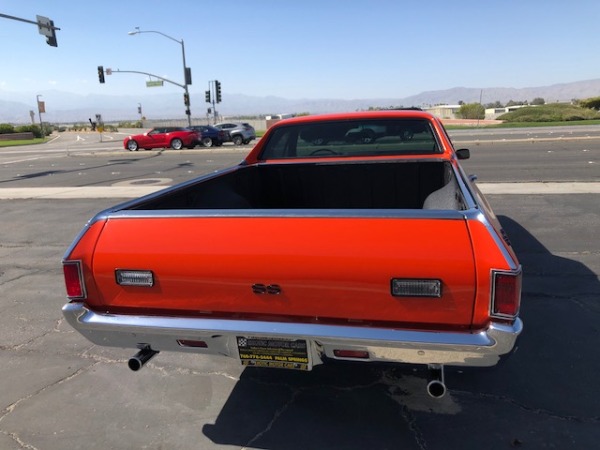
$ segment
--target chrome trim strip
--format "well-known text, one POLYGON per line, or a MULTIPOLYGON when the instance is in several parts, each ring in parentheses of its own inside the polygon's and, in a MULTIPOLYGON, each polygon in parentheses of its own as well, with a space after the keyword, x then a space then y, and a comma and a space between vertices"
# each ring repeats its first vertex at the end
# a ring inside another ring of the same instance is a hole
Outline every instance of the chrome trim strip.
POLYGON ((455 176, 459 185, 459 189, 460 189, 462 193, 466 203, 468 209, 472 209, 479 208, 479 205, 477 203, 476 198, 471 191, 470 186, 464 181, 467 176, 462 167, 455 158, 453 161, 453 168, 455 172, 455 176))
POLYGON ((396 218, 464 220, 464 211, 444 210, 398 209, 193 209, 185 210, 134 210, 116 211, 105 217, 111 219, 156 218, 216 218, 225 217, 248 218, 349 218, 396 218))
POLYGON ((489 235, 491 236, 504 258, 511 271, 517 270, 519 266, 514 259, 506 247, 506 244, 502 238, 498 234, 493 226, 489 221, 485 215, 485 214, 480 211, 476 211, 476 214, 473 216, 467 217, 467 219, 480 221, 487 229, 489 235))
POLYGON ((306 339, 309 343, 314 364, 321 364, 325 358, 340 359, 335 357, 333 350, 341 348, 347 350, 368 350, 370 357, 367 361, 397 362, 426 364, 430 363, 472 366, 490 366, 496 364, 500 356, 511 351, 523 326, 519 318, 511 325, 492 322, 488 329, 474 333, 423 331, 311 324, 215 319, 99 314, 90 310, 81 303, 69 303, 63 306, 63 313, 70 325, 92 342, 105 346, 135 348, 142 342, 157 350, 184 351, 238 358, 236 336, 255 336, 294 339, 306 339), (204 340, 208 348, 181 347, 177 341, 182 340, 204 340))

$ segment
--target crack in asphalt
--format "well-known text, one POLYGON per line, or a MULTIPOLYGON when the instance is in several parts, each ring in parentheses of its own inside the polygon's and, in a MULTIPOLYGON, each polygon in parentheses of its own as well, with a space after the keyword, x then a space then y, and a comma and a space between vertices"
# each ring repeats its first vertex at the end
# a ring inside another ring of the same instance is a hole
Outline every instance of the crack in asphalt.
POLYGON ((316 389, 321 389, 325 388, 343 392, 350 392, 359 389, 367 389, 377 386, 387 386, 387 397, 399 405, 399 416, 406 424, 416 444, 420 450, 427 450, 427 443, 425 438, 417 423, 417 418, 411 412, 410 406, 399 401, 398 397, 409 395, 409 393, 400 388, 396 383, 401 379, 393 376, 390 371, 385 370, 379 379, 369 383, 346 386, 339 386, 332 384, 323 384, 302 388, 294 388, 289 383, 283 382, 271 382, 253 378, 253 382, 264 385, 285 387, 291 389, 291 395, 288 401, 274 412, 273 416, 266 426, 247 442, 240 450, 247 450, 253 446, 257 441, 271 430, 277 421, 294 403, 300 395, 316 389))
MULTIPOLYGON (((35 397, 53 387, 58 386, 73 379, 74 378, 94 367, 98 362, 92 364, 92 365, 77 369, 72 373, 60 379, 48 384, 33 392, 29 393, 23 397, 18 399, 3 409, 0 413, 0 423, 7 417, 22 403, 35 397)), ((29 449, 35 449, 37 448, 22 441, 17 433, 15 433, 0 429, 0 432, 8 436, 20 445, 21 447, 29 449)))
POLYGON ((301 390, 294 390, 289 401, 285 403, 282 407, 275 411, 273 417, 266 426, 265 429, 256 434, 254 437, 249 440, 247 444, 243 446, 241 450, 246 450, 253 445, 254 441, 255 442, 270 431, 275 423, 282 414, 294 403, 296 399, 304 390, 300 389, 301 390))
POLYGON ((453 393, 477 399, 491 400, 506 403, 515 406, 524 411, 567 422, 587 424, 593 424, 600 423, 600 416, 585 418, 574 416, 558 414, 541 408, 533 408, 523 404, 507 396, 483 393, 477 393, 466 391, 453 390, 453 393))
POLYGON ((18 444, 20 448, 22 448, 32 450, 38 450, 38 448, 28 444, 22 441, 18 435, 14 433, 11 433, 0 430, 0 433, 10 438, 18 444))
POLYGON ((579 299, 579 297, 587 297, 592 298, 598 295, 597 292, 578 292, 577 297, 573 296, 556 294, 550 294, 534 291, 527 292, 523 291, 523 296, 536 301, 549 299, 554 300, 567 301, 572 303, 588 313, 598 314, 600 305, 596 304, 589 304, 579 299))

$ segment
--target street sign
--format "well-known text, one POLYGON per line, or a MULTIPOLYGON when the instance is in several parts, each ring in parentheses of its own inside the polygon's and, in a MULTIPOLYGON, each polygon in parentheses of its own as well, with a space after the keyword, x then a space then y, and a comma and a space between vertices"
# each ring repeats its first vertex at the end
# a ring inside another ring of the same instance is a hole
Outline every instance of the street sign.
POLYGON ((149 87, 154 87, 163 86, 163 84, 164 84, 162 80, 149 80, 151 81, 146 81, 146 86, 149 87))
POLYGON ((52 28, 53 26, 52 22, 49 18, 42 16, 36 15, 39 33, 48 37, 52 37, 52 36, 54 32, 52 28))
POLYGON ((40 34, 46 36, 46 40, 48 45, 55 47, 57 47, 57 42, 55 30, 54 23, 53 21, 46 17, 37 15, 36 17, 37 19, 38 30, 40 34))

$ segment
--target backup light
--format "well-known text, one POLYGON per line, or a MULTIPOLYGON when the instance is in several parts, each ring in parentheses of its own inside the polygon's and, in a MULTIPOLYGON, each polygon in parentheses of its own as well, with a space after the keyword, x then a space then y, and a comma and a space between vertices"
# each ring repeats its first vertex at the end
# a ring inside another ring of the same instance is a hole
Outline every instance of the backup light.
POLYGON ((133 286, 152 287, 154 284, 154 279, 152 271, 146 270, 121 270, 119 269, 115 271, 116 284, 123 286, 133 286))
POLYGON ((433 279, 392 279, 391 286, 391 292, 393 296, 402 297, 426 297, 439 298, 442 294, 442 285, 441 280, 433 279))

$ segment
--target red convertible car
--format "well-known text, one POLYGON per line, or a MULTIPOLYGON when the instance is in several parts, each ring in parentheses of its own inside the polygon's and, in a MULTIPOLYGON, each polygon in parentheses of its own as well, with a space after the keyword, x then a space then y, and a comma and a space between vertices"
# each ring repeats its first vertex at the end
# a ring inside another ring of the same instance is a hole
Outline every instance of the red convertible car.
POLYGON ((123 141, 124 149, 131 151, 136 151, 142 148, 146 150, 156 148, 171 148, 177 150, 186 147, 190 149, 195 147, 201 139, 200 135, 197 131, 181 127, 156 127, 143 134, 127 136, 123 141))

